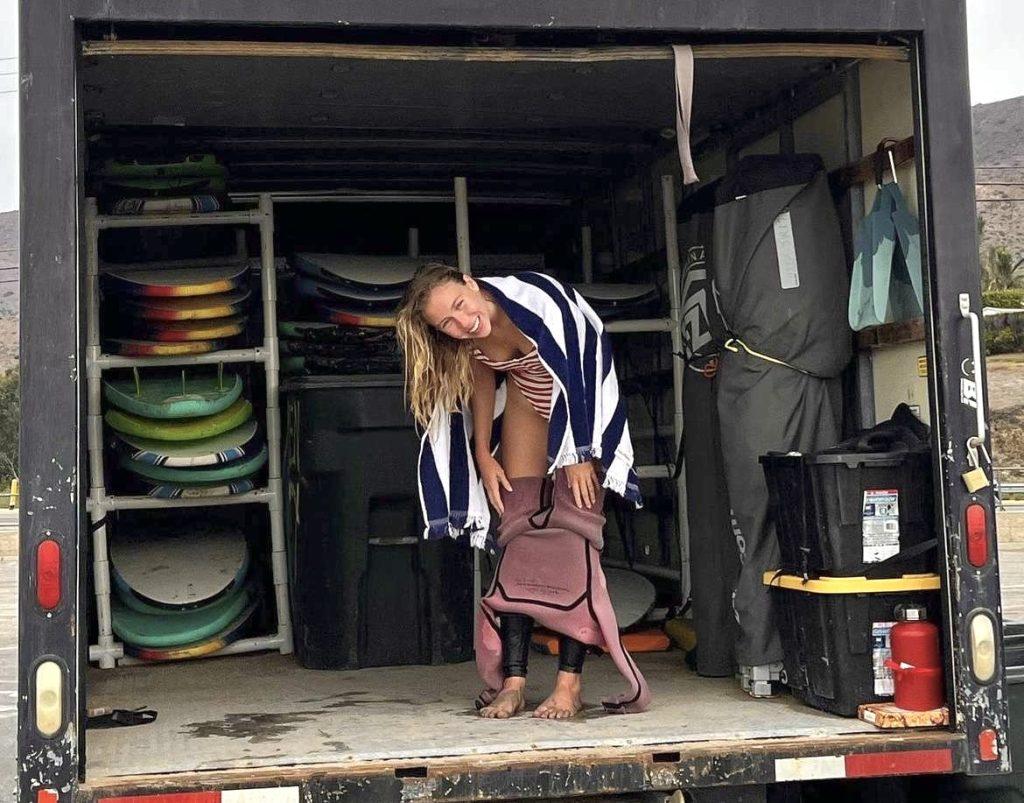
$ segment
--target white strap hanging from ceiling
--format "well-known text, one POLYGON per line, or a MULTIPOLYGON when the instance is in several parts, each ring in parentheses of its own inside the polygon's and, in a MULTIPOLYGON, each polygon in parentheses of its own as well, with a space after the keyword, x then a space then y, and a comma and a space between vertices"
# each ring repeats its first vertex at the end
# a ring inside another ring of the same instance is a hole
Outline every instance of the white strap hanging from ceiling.
POLYGON ((675 68, 676 114, 676 136, 684 185, 699 181, 692 162, 689 139, 694 69, 694 59, 692 46, 672 45, 675 68))

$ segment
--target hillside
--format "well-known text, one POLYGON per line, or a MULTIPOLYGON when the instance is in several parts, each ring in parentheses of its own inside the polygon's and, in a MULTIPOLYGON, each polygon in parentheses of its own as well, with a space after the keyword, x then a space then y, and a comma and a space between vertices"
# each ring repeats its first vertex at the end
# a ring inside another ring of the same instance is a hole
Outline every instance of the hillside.
POLYGON ((16 366, 18 358, 19 254, 19 212, 10 212, 0 213, 0 371, 16 366))
POLYGON ((990 246, 1006 246, 1017 259, 1024 257, 1024 135, 1024 96, 988 104, 980 104, 972 108, 976 182, 977 210, 984 223, 980 247, 981 253, 986 254, 990 246))

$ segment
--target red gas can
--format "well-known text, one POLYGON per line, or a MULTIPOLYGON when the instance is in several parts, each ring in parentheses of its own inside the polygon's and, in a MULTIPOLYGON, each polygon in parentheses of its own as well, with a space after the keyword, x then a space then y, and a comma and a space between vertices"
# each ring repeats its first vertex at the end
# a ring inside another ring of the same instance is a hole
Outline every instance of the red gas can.
POLYGON ((892 656, 891 662, 887 662, 894 674, 894 701, 896 706, 908 710, 924 711, 939 708, 944 705, 944 694, 938 626, 926 619, 926 610, 923 606, 909 605, 899 607, 896 612, 898 621, 891 629, 890 637, 892 656))

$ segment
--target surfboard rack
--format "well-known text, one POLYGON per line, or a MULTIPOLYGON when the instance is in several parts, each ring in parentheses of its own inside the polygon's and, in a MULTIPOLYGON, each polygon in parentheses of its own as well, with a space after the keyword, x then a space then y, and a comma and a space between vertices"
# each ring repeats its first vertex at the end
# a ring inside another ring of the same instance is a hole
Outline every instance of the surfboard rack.
POLYGON ((122 510, 148 510, 266 504, 270 515, 271 563, 278 626, 275 633, 236 641, 213 655, 222 655, 271 650, 290 654, 293 648, 283 516, 284 498, 281 475, 281 431, 279 401, 279 361, 276 312, 276 270, 273 246, 273 202, 269 194, 261 194, 252 208, 214 213, 120 216, 99 214, 96 198, 86 198, 86 370, 88 383, 87 426, 90 480, 87 508, 92 525, 93 569, 98 626, 97 643, 89 645, 89 659, 105 669, 142 662, 125 655, 123 645, 116 641, 111 627, 110 572, 106 518, 108 512, 122 510), (121 368, 220 365, 231 363, 263 364, 266 383, 266 435, 269 454, 266 487, 235 495, 192 498, 162 499, 143 496, 108 495, 105 484, 102 403, 102 379, 104 371, 121 368), (99 233, 108 229, 202 226, 258 226, 260 231, 261 295, 265 339, 261 347, 218 351, 194 355, 130 357, 102 353, 100 333, 99 233))

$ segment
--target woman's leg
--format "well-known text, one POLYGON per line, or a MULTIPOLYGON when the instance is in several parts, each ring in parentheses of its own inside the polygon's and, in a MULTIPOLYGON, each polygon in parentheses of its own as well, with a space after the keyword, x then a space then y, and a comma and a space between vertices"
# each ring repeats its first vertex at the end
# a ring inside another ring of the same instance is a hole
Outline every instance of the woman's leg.
POLYGON ((487 718, 509 718, 520 712, 525 704, 524 693, 533 625, 533 619, 526 615, 511 613, 500 614, 499 628, 502 645, 502 663, 504 678, 502 689, 490 704, 480 709, 480 716, 487 718))
POLYGON ((562 635, 559 640, 559 662, 554 691, 534 712, 533 716, 538 718, 565 719, 575 716, 583 707, 581 692, 581 677, 586 646, 572 638, 562 635))
POLYGON ((526 677, 533 624, 532 618, 523 614, 505 613, 500 616, 500 632, 503 655, 503 669, 505 677, 526 677))
POLYGON ((558 668, 560 672, 570 672, 576 674, 581 674, 583 670, 583 664, 587 649, 586 645, 570 637, 562 635, 559 640, 559 659, 558 668))

